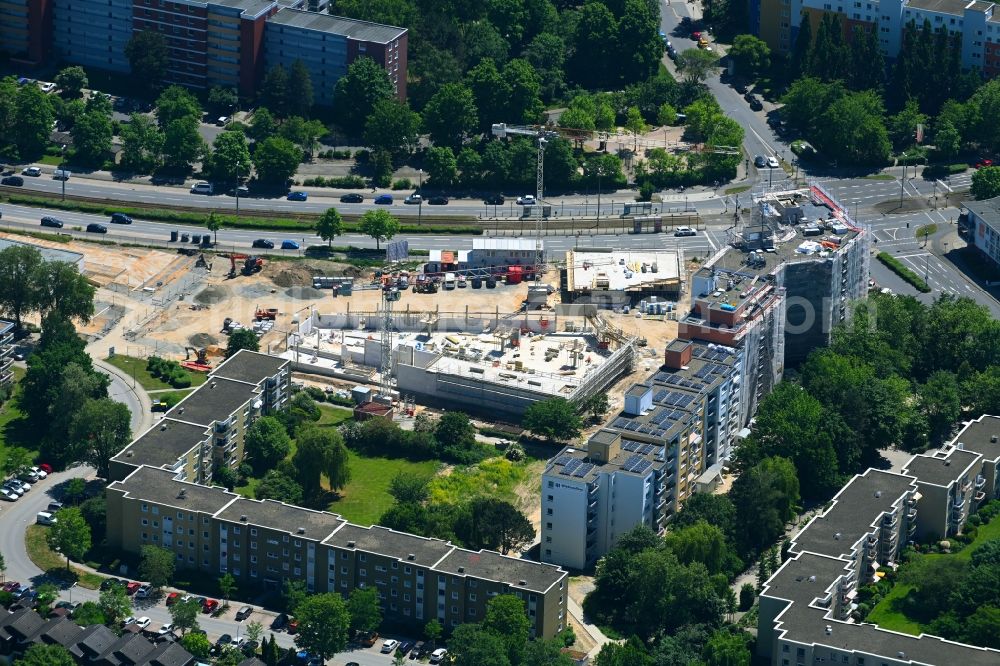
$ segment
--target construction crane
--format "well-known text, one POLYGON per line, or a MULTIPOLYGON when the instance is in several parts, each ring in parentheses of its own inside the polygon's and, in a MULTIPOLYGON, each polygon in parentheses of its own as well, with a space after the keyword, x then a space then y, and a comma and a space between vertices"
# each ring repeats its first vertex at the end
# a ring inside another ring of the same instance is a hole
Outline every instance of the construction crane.
POLYGON ((394 285, 390 276, 385 275, 381 277, 381 305, 380 366, 379 395, 390 404, 392 399, 392 349, 393 303, 400 299, 400 292, 394 285))
POLYGON ((492 125, 492 134, 498 138, 504 139, 509 135, 529 136, 535 138, 538 146, 536 176, 536 184, 535 205, 531 207, 533 217, 535 221, 535 242, 534 281, 537 286, 541 281, 541 275, 544 271, 544 255, 542 242, 543 230, 544 168, 544 154, 547 143, 551 140, 560 136, 558 132, 548 127, 508 125, 504 123, 497 123, 492 125))

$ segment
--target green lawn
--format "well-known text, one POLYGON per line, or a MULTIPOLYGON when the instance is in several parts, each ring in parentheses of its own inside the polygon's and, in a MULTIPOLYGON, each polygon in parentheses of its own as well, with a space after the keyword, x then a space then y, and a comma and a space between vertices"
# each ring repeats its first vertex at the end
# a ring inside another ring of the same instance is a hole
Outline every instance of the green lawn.
MULTIPOLYGON (((116 354, 115 356, 107 358, 107 362, 131 376, 146 390, 168 389, 172 388, 170 384, 153 377, 146 369, 146 359, 143 359, 116 354)), ((192 386, 198 386, 204 383, 206 379, 206 373, 188 372, 192 382, 192 386)))
POLYGON ((29 557, 34 564, 51 576, 62 579, 69 579, 75 581, 82 587, 90 589, 98 589, 104 578, 100 575, 84 571, 73 566, 67 571, 66 560, 61 554, 50 549, 46 540, 47 528, 33 523, 27 527, 25 538, 26 551, 29 557))
POLYGON ((429 477, 436 473, 440 464, 436 461, 413 462, 401 459, 375 458, 365 457, 349 451, 351 481, 340 493, 340 498, 329 505, 329 510, 341 514, 350 521, 364 526, 373 525, 393 503, 393 499, 388 492, 390 481, 398 473, 429 477))
POLYGON ((335 427, 353 418, 353 413, 351 409, 327 404, 320 404, 321 414, 320 420, 316 423, 319 427, 335 427))
MULTIPOLYGON (((32 451, 37 451, 37 439, 27 427, 23 412, 17 407, 17 389, 15 394, 0 406, 0 455, 5 456, 5 448, 9 446, 19 446, 32 451)), ((17 383, 25 376, 25 370, 16 366, 12 366, 13 382, 17 383)))

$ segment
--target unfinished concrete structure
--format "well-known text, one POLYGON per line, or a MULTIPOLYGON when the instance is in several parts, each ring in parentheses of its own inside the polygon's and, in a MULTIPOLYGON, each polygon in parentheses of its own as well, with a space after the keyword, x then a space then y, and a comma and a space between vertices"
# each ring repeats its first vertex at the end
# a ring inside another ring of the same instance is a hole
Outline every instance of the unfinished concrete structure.
POLYGON ((563 303, 588 303, 604 308, 618 308, 637 305, 645 299, 660 298, 671 301, 676 301, 682 290, 684 282, 684 259, 682 251, 617 251, 609 249, 591 248, 566 251, 566 266, 560 270, 560 289, 563 303))
MULTIPOLYGON (((398 395, 412 395, 430 403, 512 417, 520 416, 532 403, 557 396, 579 403, 606 389, 634 366, 635 341, 599 316, 595 308, 557 308, 552 312, 491 313, 396 310, 391 315, 393 331, 392 370, 398 395)), ((288 338, 284 358, 291 360, 293 370, 374 384, 382 356, 381 330, 383 318, 379 312, 347 312, 323 314, 313 311, 288 338)))

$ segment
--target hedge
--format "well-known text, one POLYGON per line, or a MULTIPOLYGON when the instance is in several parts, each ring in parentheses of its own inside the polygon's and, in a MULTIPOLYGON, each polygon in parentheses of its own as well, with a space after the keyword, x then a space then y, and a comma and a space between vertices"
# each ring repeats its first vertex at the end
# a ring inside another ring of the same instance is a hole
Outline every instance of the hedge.
POLYGON ((886 252, 881 252, 876 256, 879 260, 900 277, 909 283, 922 293, 928 293, 932 291, 929 285, 914 272, 907 267, 896 258, 886 252))

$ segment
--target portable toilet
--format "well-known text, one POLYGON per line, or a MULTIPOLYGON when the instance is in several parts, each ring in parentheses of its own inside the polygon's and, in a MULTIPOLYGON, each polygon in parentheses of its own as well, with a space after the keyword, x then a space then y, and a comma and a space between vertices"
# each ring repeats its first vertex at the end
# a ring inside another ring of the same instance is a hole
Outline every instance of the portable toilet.
POLYGON ((507 279, 507 283, 512 285, 521 283, 523 278, 523 268, 520 266, 511 266, 508 268, 507 279))

